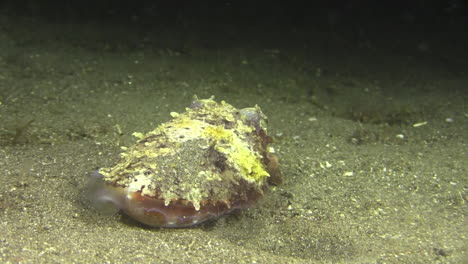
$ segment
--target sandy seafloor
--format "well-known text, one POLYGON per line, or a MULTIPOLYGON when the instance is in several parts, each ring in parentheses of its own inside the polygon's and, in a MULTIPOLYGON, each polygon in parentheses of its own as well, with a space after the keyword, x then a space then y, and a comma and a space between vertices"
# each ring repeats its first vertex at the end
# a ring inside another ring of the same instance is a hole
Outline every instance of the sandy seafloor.
POLYGON ((461 263, 467 263, 467 127, 467 100, 468 80, 466 40, 454 29, 430 32, 378 30, 324 32, 311 30, 275 31, 218 27, 198 32, 185 26, 169 30, 90 22, 59 22, 33 17, 4 16, 0 18, 0 262, 5 263, 461 263), (262 201, 254 207, 193 228, 181 229, 161 229, 142 226, 118 212, 97 212, 87 199, 86 191, 90 173, 100 167, 112 166, 117 161, 121 146, 130 146, 134 141, 132 132, 147 132, 170 119, 170 111, 183 112, 195 93, 200 98, 214 97, 240 108, 258 104, 269 118, 269 132, 274 138, 276 151, 280 157, 284 183, 269 190, 262 201))

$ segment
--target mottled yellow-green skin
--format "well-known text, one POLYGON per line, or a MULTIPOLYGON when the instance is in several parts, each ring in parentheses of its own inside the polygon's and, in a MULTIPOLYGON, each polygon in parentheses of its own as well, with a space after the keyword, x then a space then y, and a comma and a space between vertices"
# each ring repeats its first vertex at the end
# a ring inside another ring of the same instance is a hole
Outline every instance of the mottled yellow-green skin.
POLYGON ((223 201, 229 206, 234 203, 233 199, 249 199, 252 192, 256 192, 261 196, 269 174, 263 161, 268 154, 259 131, 266 135, 266 118, 258 106, 247 109, 260 119, 255 121, 224 101, 218 103, 211 99, 199 100, 195 97, 191 107, 186 109, 185 113, 171 113, 173 119, 160 125, 154 130, 144 135, 140 133, 133 134, 139 138, 136 144, 121 154, 122 158, 118 164, 111 168, 103 168, 99 171, 103 176, 104 183, 112 186, 126 188, 129 193, 140 191, 144 195, 162 199, 167 206, 172 201, 185 201, 192 204, 197 211, 203 203, 210 202, 223 201))

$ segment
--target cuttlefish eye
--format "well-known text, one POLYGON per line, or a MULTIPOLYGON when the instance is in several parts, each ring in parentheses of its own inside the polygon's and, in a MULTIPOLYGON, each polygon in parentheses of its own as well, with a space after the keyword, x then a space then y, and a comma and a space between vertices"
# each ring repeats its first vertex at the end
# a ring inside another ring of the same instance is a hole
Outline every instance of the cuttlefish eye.
POLYGON ((257 133, 261 130, 266 126, 266 117, 261 111, 258 107, 253 107, 249 108, 244 108, 239 111, 239 112, 244 121, 251 126, 255 127, 257 133))

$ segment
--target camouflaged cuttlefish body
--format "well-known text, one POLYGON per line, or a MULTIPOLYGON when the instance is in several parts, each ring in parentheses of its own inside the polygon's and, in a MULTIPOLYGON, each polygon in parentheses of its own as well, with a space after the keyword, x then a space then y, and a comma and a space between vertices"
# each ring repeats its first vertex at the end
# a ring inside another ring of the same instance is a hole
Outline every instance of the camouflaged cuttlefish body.
POLYGON ((113 167, 100 169, 97 174, 101 185, 97 190, 95 196, 97 200, 111 202, 131 217, 147 225, 165 227, 184 227, 194 225, 204 221, 230 212, 235 209, 248 207, 263 196, 263 192, 269 183, 279 183, 280 179, 277 157, 270 152, 268 145, 271 141, 266 128, 267 119, 258 106, 239 110, 224 101, 217 103, 212 98, 199 101, 196 97, 185 113, 171 113, 173 119, 160 125, 154 130, 146 134, 133 133, 139 138, 135 145, 122 154, 120 162, 113 167))

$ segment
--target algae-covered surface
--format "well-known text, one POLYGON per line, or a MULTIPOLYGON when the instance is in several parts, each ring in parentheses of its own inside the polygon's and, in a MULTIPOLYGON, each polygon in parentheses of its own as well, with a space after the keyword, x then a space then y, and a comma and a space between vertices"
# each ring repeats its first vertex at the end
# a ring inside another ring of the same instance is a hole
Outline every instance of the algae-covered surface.
POLYGON ((434 26, 422 31, 417 23, 405 20, 406 30, 386 24, 347 30, 351 25, 339 21, 340 16, 331 14, 318 24, 270 29, 268 23, 247 26, 218 23, 205 24, 178 17, 160 26, 132 17, 127 24, 76 18, 65 20, 2 10, 0 24, 0 263, 411 263, 467 263, 467 150, 468 120, 466 107, 468 80, 466 35, 455 21, 443 30, 434 26), (256 206, 192 228, 178 229, 148 228, 109 208, 96 209, 88 199, 90 175, 99 168, 115 166, 122 146, 131 146, 135 141, 132 132, 145 133, 171 119, 170 112, 183 112, 194 96, 224 100, 238 108, 260 106, 268 119, 268 132, 272 135, 276 152, 280 158, 283 183, 270 189, 256 206))

